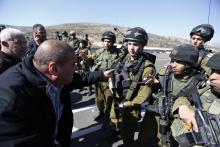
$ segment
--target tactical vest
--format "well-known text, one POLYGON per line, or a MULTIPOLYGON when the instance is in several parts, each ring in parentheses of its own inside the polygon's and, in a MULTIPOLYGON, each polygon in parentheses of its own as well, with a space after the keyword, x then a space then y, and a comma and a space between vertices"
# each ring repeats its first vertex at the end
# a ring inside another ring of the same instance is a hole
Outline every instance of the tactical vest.
POLYGON ((205 111, 206 109, 209 113, 217 115, 220 115, 220 99, 218 98, 211 92, 210 87, 211 86, 206 86, 206 87, 200 90, 199 89, 199 94, 201 95, 200 99, 201 98, 202 105, 205 111))
POLYGON ((154 66, 149 60, 145 59, 143 61, 137 60, 132 61, 134 62, 129 62, 125 57, 125 61, 121 62, 119 62, 117 68, 115 72, 117 72, 115 76, 115 86, 117 90, 117 93, 120 98, 120 99, 125 100, 123 99, 129 100, 132 98, 134 93, 137 92, 138 88, 138 83, 140 80, 144 70, 146 67, 150 66, 154 67, 154 66))
POLYGON ((188 97, 189 100, 192 101, 188 95, 190 91, 189 83, 193 83, 193 85, 198 86, 198 84, 203 82, 204 80, 204 76, 203 78, 202 74, 198 73, 189 78, 187 81, 182 81, 175 78, 173 73, 170 66, 170 68, 166 69, 170 71, 168 71, 168 79, 165 79, 165 76, 159 76, 159 80, 163 88, 165 87, 164 84, 165 83, 167 84, 166 87, 167 88, 166 90, 169 98, 170 97, 174 103, 175 99, 181 96, 188 97), (167 80, 167 83, 165 81, 163 80, 167 80))

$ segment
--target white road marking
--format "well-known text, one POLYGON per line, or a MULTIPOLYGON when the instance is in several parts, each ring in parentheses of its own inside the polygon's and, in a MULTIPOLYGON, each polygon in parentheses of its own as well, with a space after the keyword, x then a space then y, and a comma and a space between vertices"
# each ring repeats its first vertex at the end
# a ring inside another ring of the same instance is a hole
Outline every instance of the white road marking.
MULTIPOLYGON (((102 126, 102 124, 97 124, 95 125, 94 125, 85 129, 80 130, 79 128, 73 127, 72 132, 71 139, 78 138, 85 135, 89 134, 96 131, 100 130, 102 126)), ((91 105, 93 106, 90 106, 78 109, 72 110, 73 113, 77 113, 83 111, 95 108, 95 105, 91 105)), ((144 116, 145 112, 142 111, 141 113, 142 117, 144 116)))
POLYGON ((72 112, 73 114, 76 113, 87 110, 92 109, 96 107, 95 105, 92 105, 90 106, 78 109, 73 109, 72 112))

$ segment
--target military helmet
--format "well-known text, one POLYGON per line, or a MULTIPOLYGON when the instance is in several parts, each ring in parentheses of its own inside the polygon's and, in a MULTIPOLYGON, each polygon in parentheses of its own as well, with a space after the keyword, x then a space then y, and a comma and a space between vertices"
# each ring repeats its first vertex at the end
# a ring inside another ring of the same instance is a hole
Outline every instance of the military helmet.
POLYGON ((62 33, 63 35, 67 35, 68 34, 67 31, 63 31, 62 33))
POLYGON ((76 35, 76 32, 73 30, 69 32, 69 35, 72 36, 76 35))
POLYGON ((208 24, 203 24, 199 25, 195 27, 191 30, 190 34, 191 38, 193 34, 194 36, 194 34, 200 36, 206 40, 204 41, 210 41, 212 38, 214 34, 214 29, 212 25, 208 24))
POLYGON ((116 41, 116 36, 113 32, 109 31, 105 32, 102 34, 101 42, 102 41, 104 41, 104 39, 108 39, 112 40, 113 43, 117 42, 116 41))
POLYGON ((220 70, 220 63, 219 65, 220 61, 220 52, 216 53, 209 59, 209 60, 207 64, 207 66, 211 68, 211 69, 215 69, 220 70))
POLYGON ((129 29, 125 35, 125 37, 124 41, 126 42, 130 40, 133 41, 138 41, 142 43, 143 45, 147 45, 148 41, 148 36, 147 32, 142 28, 140 27, 137 27, 129 29))
POLYGON ((79 39, 79 43, 83 43, 86 44, 87 43, 86 40, 82 39, 79 39))
POLYGON ((186 62, 190 64, 190 66, 196 66, 198 61, 199 55, 199 51, 193 46, 189 44, 184 44, 182 45, 176 46, 170 54, 170 58, 173 59, 174 59, 186 62))

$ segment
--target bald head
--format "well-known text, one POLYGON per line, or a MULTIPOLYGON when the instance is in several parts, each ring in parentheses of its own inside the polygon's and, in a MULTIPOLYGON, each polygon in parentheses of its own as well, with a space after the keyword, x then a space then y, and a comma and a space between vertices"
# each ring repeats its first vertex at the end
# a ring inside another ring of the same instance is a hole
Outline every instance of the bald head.
POLYGON ((75 56, 74 49, 72 47, 65 43, 60 41, 54 40, 46 40, 48 41, 44 41, 38 48, 34 56, 34 59, 33 59, 36 65, 37 64, 39 66, 46 65, 50 62, 52 61, 55 62, 60 65, 65 64, 69 59, 70 58, 76 58, 75 56))

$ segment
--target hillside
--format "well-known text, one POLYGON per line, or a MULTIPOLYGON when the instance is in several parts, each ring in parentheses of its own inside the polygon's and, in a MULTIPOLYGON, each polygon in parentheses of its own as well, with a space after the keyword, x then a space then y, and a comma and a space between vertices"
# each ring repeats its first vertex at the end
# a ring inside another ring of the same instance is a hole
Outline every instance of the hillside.
MULTIPOLYGON (((54 32, 57 31, 62 32, 65 30, 68 32, 72 30, 76 31, 78 37, 81 39, 86 32, 89 36, 89 40, 90 39, 92 43, 97 42, 99 42, 101 37, 101 34, 106 31, 113 31, 117 36, 117 41, 118 43, 122 42, 123 38, 119 33, 114 31, 114 27, 116 27, 123 33, 125 33, 128 28, 128 27, 117 26, 108 24, 87 23, 86 23, 66 23, 68 24, 63 24, 51 26, 46 26, 48 38, 53 38, 54 36, 54 32)), ((153 34, 150 32, 148 32, 149 36, 149 39, 148 46, 153 47, 162 47, 171 48, 177 45, 184 43, 188 43, 190 41, 185 39, 173 37, 158 36, 160 35, 153 34)), ((15 27, 23 31, 27 34, 27 36, 31 38, 32 36, 31 31, 32 33, 32 27, 21 26, 17 26, 15 27)), ((214 49, 220 51, 220 44, 209 44, 208 48, 214 49)))

